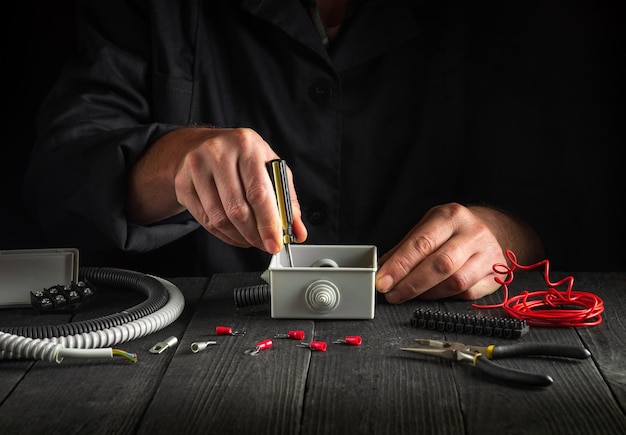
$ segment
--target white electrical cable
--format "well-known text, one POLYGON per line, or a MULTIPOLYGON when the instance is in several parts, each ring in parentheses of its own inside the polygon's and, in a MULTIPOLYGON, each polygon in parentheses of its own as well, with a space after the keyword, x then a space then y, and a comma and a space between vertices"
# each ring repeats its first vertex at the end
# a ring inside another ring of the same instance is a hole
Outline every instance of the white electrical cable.
POLYGON ((100 358, 113 356, 113 350, 110 346, 146 336, 169 325, 179 317, 184 308, 185 302, 183 294, 173 283, 158 277, 153 276, 165 286, 169 294, 168 302, 160 309, 142 318, 111 328, 75 335, 40 339, 36 339, 0 332, 0 359, 32 359, 53 361, 59 363, 66 357, 79 358, 100 358))

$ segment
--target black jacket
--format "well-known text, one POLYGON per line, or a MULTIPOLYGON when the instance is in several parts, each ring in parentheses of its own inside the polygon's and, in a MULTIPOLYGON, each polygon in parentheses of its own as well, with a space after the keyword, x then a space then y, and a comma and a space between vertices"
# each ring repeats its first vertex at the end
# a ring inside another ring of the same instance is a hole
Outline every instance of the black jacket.
POLYGON ((233 249, 205 232, 187 213, 151 226, 137 226, 126 221, 124 202, 126 174, 145 149, 160 136, 174 128, 196 124, 223 127, 249 127, 257 131, 292 168, 309 235, 307 243, 376 244, 381 254, 396 244, 431 206, 451 201, 494 205, 528 220, 543 236, 550 254, 560 255, 563 231, 558 229, 575 188, 549 172, 566 151, 556 139, 554 72, 547 67, 545 40, 532 7, 465 2, 453 7, 442 1, 353 1, 338 38, 328 49, 324 47, 302 4, 297 0, 81 1, 82 56, 71 62, 43 105, 38 120, 38 137, 25 187, 26 196, 43 227, 58 245, 80 247, 84 264, 119 265, 130 258, 148 258, 157 251, 165 256, 132 266, 163 275, 209 274, 216 271, 263 270, 270 257, 254 249, 233 249))

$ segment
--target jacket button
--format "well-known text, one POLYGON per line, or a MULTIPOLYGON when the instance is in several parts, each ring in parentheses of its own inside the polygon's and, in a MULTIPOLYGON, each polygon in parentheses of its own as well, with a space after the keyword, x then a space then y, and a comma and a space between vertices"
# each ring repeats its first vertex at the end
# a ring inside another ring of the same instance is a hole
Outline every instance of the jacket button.
POLYGON ((308 95, 311 100, 318 105, 322 105, 326 104, 332 95, 333 91, 330 82, 326 80, 322 79, 318 79, 311 84, 308 89, 308 95))
POLYGON ((322 206, 315 206, 308 210, 306 215, 310 224, 315 226, 323 224, 326 220, 327 216, 326 211, 322 206))

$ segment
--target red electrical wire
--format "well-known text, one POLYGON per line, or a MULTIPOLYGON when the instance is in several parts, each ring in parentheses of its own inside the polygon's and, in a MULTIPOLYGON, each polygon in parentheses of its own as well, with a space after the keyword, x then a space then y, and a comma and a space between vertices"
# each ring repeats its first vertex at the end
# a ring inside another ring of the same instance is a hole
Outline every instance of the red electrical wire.
POLYGON ((549 261, 546 259, 531 265, 525 266, 519 264, 514 253, 507 249, 506 256, 513 266, 498 263, 492 267, 497 274, 507 274, 506 280, 496 276, 494 280, 504 287, 504 300, 501 304, 485 305, 472 304, 476 308, 504 308, 509 315, 520 320, 525 320, 529 326, 575 327, 599 325, 602 321, 601 314, 604 310, 602 299, 591 293, 572 290, 574 280, 571 275, 553 283, 549 278, 549 261), (509 298, 508 285, 513 281, 515 269, 528 270, 544 265, 544 281, 548 286, 548 290, 529 291, 527 290, 520 294, 509 298), (563 285, 567 284, 566 291, 559 291, 556 287, 563 285))

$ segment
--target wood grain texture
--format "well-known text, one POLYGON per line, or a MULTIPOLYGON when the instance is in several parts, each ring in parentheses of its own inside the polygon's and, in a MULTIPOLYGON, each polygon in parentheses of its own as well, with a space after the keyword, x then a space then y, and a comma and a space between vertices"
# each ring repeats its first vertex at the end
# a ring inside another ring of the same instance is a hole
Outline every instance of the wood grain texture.
POLYGON ((177 358, 170 366, 146 416, 147 423, 140 427, 139 433, 203 433, 230 434, 245 433, 254 427, 254 433, 294 434, 298 432, 305 395, 305 385, 311 354, 305 349, 296 347, 293 341, 274 339, 272 348, 251 356, 244 351, 254 349, 257 342, 270 338, 279 333, 288 332, 285 328, 305 330, 307 337, 312 335, 314 322, 307 320, 291 323, 273 320, 267 314, 266 308, 253 306, 235 310, 232 289, 249 283, 255 275, 240 276, 216 275, 211 282, 211 286, 201 301, 177 351, 177 358), (215 336, 215 326, 227 326, 246 333, 242 336, 215 336), (218 343, 195 355, 190 348, 191 342, 214 340, 218 343), (173 409, 178 415, 170 415, 173 409))
POLYGON ((603 318, 603 323, 595 327, 589 328, 578 328, 577 332, 587 347, 592 353, 592 357, 609 388, 624 413, 626 409, 626 275, 617 273, 609 273, 605 274, 580 274, 575 282, 575 288, 582 291, 589 291, 596 294, 605 300, 603 318))

